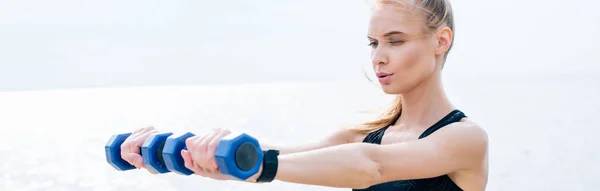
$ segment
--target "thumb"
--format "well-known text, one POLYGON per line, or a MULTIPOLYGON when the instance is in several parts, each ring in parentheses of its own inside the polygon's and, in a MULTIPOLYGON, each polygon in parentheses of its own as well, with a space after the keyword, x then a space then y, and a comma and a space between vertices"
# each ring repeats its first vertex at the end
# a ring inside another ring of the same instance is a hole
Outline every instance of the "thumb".
POLYGON ((129 160, 133 166, 137 167, 138 168, 143 168, 144 166, 143 160, 142 156, 136 153, 129 153, 128 156, 129 160))
POLYGON ((184 166, 189 169, 193 169, 193 165, 191 164, 193 164, 190 154, 187 150, 181 150, 181 155, 184 161, 184 166))

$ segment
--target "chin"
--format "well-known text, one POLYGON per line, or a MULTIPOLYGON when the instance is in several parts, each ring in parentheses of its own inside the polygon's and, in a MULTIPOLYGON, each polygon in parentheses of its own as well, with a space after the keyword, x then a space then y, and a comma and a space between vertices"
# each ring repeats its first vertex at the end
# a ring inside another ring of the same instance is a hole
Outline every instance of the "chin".
POLYGON ((383 85, 381 86, 384 93, 386 94, 397 95, 402 94, 402 88, 392 86, 389 84, 387 85, 383 85))
POLYGON ((400 83, 389 83, 387 84, 380 84, 382 89, 384 93, 392 95, 401 95, 406 93, 410 91, 415 87, 410 85, 412 84, 400 83))

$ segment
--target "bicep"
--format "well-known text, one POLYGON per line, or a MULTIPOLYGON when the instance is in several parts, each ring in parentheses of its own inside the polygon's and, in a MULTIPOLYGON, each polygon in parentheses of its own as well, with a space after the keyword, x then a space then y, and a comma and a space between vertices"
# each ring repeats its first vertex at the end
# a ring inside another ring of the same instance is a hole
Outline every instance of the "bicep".
POLYGON ((350 130, 346 129, 339 129, 324 136, 319 137, 317 140, 306 143, 294 144, 282 145, 284 144, 276 144, 265 142, 260 142, 262 150, 271 149, 275 149, 280 151, 280 154, 288 154, 301 152, 314 150, 338 145, 348 143, 351 138, 353 134, 350 130))
POLYGON ((482 160, 487 150, 487 136, 483 130, 471 128, 455 127, 457 128, 445 128, 425 138, 410 142, 386 145, 381 145, 374 153, 373 159, 378 163, 380 172, 381 182, 397 180, 418 179, 435 177, 470 168, 482 160))

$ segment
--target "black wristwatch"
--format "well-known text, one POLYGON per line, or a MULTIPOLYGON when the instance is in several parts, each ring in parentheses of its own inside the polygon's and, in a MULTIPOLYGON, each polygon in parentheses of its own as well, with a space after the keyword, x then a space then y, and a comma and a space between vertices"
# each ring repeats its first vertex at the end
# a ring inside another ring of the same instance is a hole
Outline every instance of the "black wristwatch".
POLYGON ((256 182, 272 182, 274 179, 276 175, 278 168, 278 159, 279 151, 277 150, 268 150, 263 152, 264 155, 262 164, 263 166, 261 175, 257 178, 256 182))

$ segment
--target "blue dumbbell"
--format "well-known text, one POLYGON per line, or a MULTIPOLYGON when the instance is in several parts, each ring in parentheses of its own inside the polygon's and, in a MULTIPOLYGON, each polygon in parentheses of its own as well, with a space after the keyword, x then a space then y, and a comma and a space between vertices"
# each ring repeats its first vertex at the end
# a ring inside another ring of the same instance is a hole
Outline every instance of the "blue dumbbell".
POLYGON ((263 160, 263 153, 258 141, 258 140, 244 133, 238 134, 231 134, 223 138, 218 145, 215 156, 217 164, 221 173, 241 180, 245 180, 258 172, 263 160))
POLYGON ((120 145, 133 133, 123 133, 125 134, 121 134, 113 135, 109 140, 105 146, 105 153, 107 162, 116 169, 122 171, 131 170, 137 168, 126 161, 121 158, 121 153, 120 155, 121 150, 120 145))
POLYGON ((194 172, 185 167, 184 161, 181 155, 181 150, 186 149, 185 140, 190 137, 194 136, 195 134, 188 132, 187 133, 169 136, 166 140, 162 153, 165 165, 167 169, 178 174, 186 175, 190 175, 194 173, 194 172))
POLYGON ((166 167, 162 153, 163 151, 166 139, 174 133, 162 133, 160 134, 153 134, 148 137, 145 141, 141 148, 141 152, 144 164, 148 170, 153 172, 162 174, 163 173, 167 173, 171 171, 166 167))
MULTIPOLYGON (((231 134, 222 139, 217 147, 215 156, 217 164, 221 173, 241 180, 245 180, 258 172, 263 159, 263 154, 258 142, 256 139, 244 133, 240 134, 231 134)), ((190 175, 194 172, 185 167, 183 159, 181 155, 181 150, 186 149, 185 140, 195 135, 189 132, 179 135, 175 135, 169 136, 166 140, 162 155, 164 159, 165 165, 169 170, 182 175, 190 175)))
MULTIPOLYGON (((162 133, 160 134, 153 134, 148 137, 143 144, 141 148, 141 153, 144 163, 147 169, 155 173, 166 173, 170 172, 166 167, 163 160, 162 156, 162 152, 166 138, 173 133, 162 133)), ((116 169, 121 171, 125 171, 137 168, 121 158, 121 144, 133 133, 125 133, 121 134, 113 135, 110 139, 105 146, 105 150, 106 158, 107 162, 116 169)))

